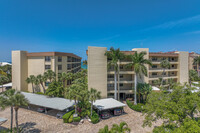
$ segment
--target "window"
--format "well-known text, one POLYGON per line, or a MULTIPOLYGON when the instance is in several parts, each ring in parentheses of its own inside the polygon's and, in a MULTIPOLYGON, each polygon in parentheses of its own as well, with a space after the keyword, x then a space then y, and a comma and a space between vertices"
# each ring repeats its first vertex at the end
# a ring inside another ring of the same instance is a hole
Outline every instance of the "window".
POLYGON ((124 84, 120 83, 120 87, 123 87, 123 85, 124 84))
POLYGON ((120 75, 120 78, 123 78, 123 75, 120 75))
POLYGON ((106 86, 110 87, 114 87, 114 84, 109 84, 106 86))
POLYGON ((157 58, 156 57, 152 57, 152 61, 157 61, 157 58))
POLYGON ((173 61, 176 59, 172 58, 170 59, 173 61))
POLYGON ((172 72, 171 71, 171 75, 174 75, 176 73, 172 72))
POLYGON ((152 68, 157 68, 157 65, 153 65, 152 68))
POLYGON ((62 62, 62 57, 59 56, 58 58, 58 62, 62 62))
POLYGON ((51 69, 51 65, 45 65, 45 70, 47 70, 51 69))
POLYGON ((45 82, 45 86, 49 86, 50 82, 45 82))
POLYGON ((123 69, 123 67, 124 66, 120 65, 120 69, 123 69))
POLYGON ((108 78, 114 78, 114 75, 108 75, 108 78))
POLYGON ((45 62, 50 62, 51 61, 51 57, 49 56, 45 56, 45 62))
POLYGON ((157 75, 157 73, 153 72, 152 75, 157 75))
POLYGON ((62 70, 62 65, 58 65, 58 70, 62 70))

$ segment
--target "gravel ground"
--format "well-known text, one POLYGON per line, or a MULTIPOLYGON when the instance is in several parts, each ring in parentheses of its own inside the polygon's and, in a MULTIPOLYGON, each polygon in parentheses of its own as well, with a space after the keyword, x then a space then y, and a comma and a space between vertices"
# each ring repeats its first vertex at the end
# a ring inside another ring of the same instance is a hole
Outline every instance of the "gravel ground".
MULTIPOLYGON (((106 124, 110 127, 115 123, 119 124, 120 122, 124 121, 128 124, 131 129, 131 133, 143 133, 152 132, 153 127, 147 127, 143 128, 142 125, 144 118, 141 113, 136 112, 125 106, 124 111, 125 109, 126 114, 119 116, 110 118, 110 119, 103 120, 96 124, 92 124, 86 120, 85 119, 83 124, 76 125, 68 124, 63 123, 62 119, 57 119, 53 116, 44 114, 29 110, 21 108, 19 110, 19 124, 23 126, 24 128, 24 132, 27 133, 41 133, 39 132, 46 133, 97 133, 101 127, 102 129, 106 124)), ((8 120, 7 122, 0 126, 0 130, 4 128, 9 128, 10 124, 10 110, 8 107, 5 111, 0 111, 0 117, 7 118, 8 120)), ((154 126, 159 125, 162 123, 158 122, 155 124, 152 125, 154 126)), ((15 125, 15 120, 14 122, 14 127, 15 125)))

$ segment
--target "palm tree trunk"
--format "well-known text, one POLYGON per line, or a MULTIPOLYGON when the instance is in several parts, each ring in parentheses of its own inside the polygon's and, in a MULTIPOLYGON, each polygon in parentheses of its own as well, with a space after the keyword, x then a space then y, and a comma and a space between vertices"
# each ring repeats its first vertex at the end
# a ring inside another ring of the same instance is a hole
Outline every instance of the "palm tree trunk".
POLYGON ((117 71, 118 79, 118 100, 120 100, 120 88, 119 84, 120 80, 120 74, 119 76, 120 66, 119 68, 120 63, 118 59, 118 73, 117 71))
POLYGON ((18 108, 15 108, 15 115, 16 127, 17 133, 19 133, 18 124, 18 108))
POLYGON ((114 81, 115 79, 114 84, 115 92, 114 97, 117 101, 117 72, 115 71, 114 79, 115 77, 114 81))
POLYGON ((137 105, 137 74, 135 72, 135 87, 134 100, 134 105, 137 105))
POLYGON ((75 114, 77 114, 77 104, 75 99, 75 114))
POLYGON ((42 82, 41 84, 41 85, 43 89, 44 94, 46 91, 44 86, 42 82))
POLYGON ((92 109, 93 105, 93 101, 91 101, 91 118, 92 116, 92 111, 93 107, 92 109))
POLYGON ((13 106, 11 106, 11 122, 10 127, 12 133, 13 121, 13 106))
POLYGON ((32 90, 34 94, 35 92, 34 91, 34 87, 32 82, 32 90))

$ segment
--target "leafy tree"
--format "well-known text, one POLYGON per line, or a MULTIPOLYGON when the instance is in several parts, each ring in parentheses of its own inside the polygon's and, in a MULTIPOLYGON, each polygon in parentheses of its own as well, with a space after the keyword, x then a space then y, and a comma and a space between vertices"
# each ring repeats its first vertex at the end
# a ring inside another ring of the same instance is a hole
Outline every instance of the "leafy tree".
POLYGON ((170 68, 170 62, 166 59, 164 60, 160 63, 161 68, 163 68, 162 78, 161 87, 163 84, 163 78, 165 74, 165 70, 170 68))
POLYGON ((83 63, 83 65, 87 65, 87 60, 84 60, 83 63))
POLYGON ((93 109, 92 111, 93 107, 93 104, 96 100, 101 98, 101 95, 100 94, 102 93, 93 88, 91 88, 91 90, 89 92, 89 99, 91 102, 91 116, 92 118, 92 113, 93 109))
POLYGON ((28 106, 29 102, 25 97, 24 95, 19 92, 15 92, 17 93, 12 97, 11 96, 13 106, 15 111, 15 119, 17 131, 17 133, 19 133, 18 120, 18 113, 19 107, 24 106, 28 106))
POLYGON ((193 70, 189 70, 189 82, 191 86, 192 82, 193 81, 194 81, 198 79, 198 75, 197 71, 193 70))
POLYGON ((135 75, 134 79, 135 77, 135 86, 134 101, 135 106, 137 103, 137 84, 138 80, 137 82, 137 77, 140 76, 140 78, 143 73, 146 77, 147 75, 147 69, 145 65, 145 64, 152 65, 151 61, 147 59, 144 58, 144 57, 146 54, 146 52, 141 52, 139 53, 135 52, 134 55, 129 55, 130 60, 131 58, 131 63, 130 63, 125 66, 129 67, 133 67, 134 69, 135 75))
POLYGON ((161 119, 163 120, 163 124, 161 129, 166 127, 166 130, 173 130, 182 126, 184 121, 189 118, 190 119, 194 119, 194 115, 200 110, 200 93, 192 93, 193 88, 187 85, 183 85, 185 86, 176 86, 173 88, 171 93, 167 93, 164 91, 159 92, 161 93, 156 92, 152 92, 148 97, 148 99, 144 109, 145 120, 144 121, 143 126, 151 126, 153 122, 158 120, 161 119))
POLYGON ((5 76, 0 76, 0 85, 2 85, 2 91, 4 91, 3 88, 3 84, 8 82, 10 80, 5 76))
POLYGON ((30 75, 26 80, 26 81, 29 85, 30 82, 32 86, 32 90, 34 94, 35 93, 34 84, 36 77, 34 75, 30 75))
POLYGON ((60 82, 54 81, 50 83, 47 90, 46 90, 45 94, 52 97, 64 97, 64 91, 63 84, 60 82))
MULTIPOLYGON (((197 70, 199 69, 200 63, 200 56, 196 57, 195 56, 193 63, 195 65, 197 65, 197 70)), ((199 70, 198 72, 198 77, 200 75, 199 70)))
POLYGON ((157 87, 161 87, 162 86, 162 82, 163 78, 159 78, 159 79, 154 81, 154 83, 157 87))
MULTIPOLYGON (((117 75, 119 75, 119 66, 118 64, 120 60, 124 59, 125 56, 124 55, 122 52, 121 53, 119 47, 118 49, 114 49, 112 46, 110 49, 110 51, 106 51, 105 54, 109 60, 108 63, 108 68, 111 69, 109 68, 114 67, 115 74, 114 75, 114 87, 115 93, 114 98, 117 99, 117 75)), ((119 97, 119 91, 120 91, 118 86, 118 99, 119 97)))
POLYGON ((45 76, 43 76, 40 74, 36 77, 40 85, 42 86, 44 94, 46 91, 44 85, 44 84, 46 81, 47 80, 45 76))
POLYGON ((173 78, 169 78, 171 79, 168 79, 168 90, 169 90, 174 87, 177 83, 175 82, 173 78))
POLYGON ((50 82, 50 83, 54 80, 56 79, 56 75, 55 72, 54 72, 51 70, 47 70, 44 74, 44 75, 50 82))

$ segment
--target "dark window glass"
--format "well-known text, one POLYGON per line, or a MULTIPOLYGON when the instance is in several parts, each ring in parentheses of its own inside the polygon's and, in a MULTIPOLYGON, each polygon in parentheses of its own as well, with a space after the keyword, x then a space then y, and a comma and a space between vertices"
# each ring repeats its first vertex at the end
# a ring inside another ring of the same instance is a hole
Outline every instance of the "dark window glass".
POLYGON ((62 65, 58 65, 58 70, 62 70, 62 65))
POLYGON ((123 87, 123 84, 120 84, 120 87, 123 87))
POLYGON ((51 57, 49 56, 45 56, 45 62, 50 62, 51 61, 51 57))
POLYGON ((45 65, 45 70, 51 69, 51 65, 45 65))
POLYGON ((62 57, 58 57, 58 62, 62 62, 62 57))
POLYGON ((49 86, 50 82, 45 82, 45 86, 49 86))

